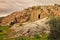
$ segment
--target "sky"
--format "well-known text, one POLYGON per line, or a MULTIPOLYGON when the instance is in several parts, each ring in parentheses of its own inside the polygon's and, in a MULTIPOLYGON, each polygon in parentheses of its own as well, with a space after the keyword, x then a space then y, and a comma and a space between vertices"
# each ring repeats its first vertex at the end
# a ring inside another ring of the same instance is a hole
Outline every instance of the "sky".
POLYGON ((9 15, 13 12, 15 11, 19 11, 25 9, 25 8, 34 6, 41 5, 51 5, 56 4, 60 4, 60 0, 0 0, 0 17, 9 15))

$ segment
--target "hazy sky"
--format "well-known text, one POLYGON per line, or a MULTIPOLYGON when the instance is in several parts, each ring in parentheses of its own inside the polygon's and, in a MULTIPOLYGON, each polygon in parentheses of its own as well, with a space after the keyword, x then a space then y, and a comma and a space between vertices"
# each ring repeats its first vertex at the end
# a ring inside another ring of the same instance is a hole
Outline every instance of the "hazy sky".
POLYGON ((5 16, 11 13, 11 12, 19 10, 23 10, 25 8, 36 5, 48 5, 53 4, 51 5, 56 4, 60 4, 60 0, 0 0, 0 17, 3 16, 5 16))

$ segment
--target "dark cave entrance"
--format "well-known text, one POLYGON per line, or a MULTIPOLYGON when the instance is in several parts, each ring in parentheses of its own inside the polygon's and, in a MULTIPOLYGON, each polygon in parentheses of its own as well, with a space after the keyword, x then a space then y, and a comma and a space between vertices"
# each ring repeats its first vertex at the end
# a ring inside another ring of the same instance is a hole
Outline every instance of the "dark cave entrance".
POLYGON ((40 13, 38 16, 38 19, 40 19, 40 13))

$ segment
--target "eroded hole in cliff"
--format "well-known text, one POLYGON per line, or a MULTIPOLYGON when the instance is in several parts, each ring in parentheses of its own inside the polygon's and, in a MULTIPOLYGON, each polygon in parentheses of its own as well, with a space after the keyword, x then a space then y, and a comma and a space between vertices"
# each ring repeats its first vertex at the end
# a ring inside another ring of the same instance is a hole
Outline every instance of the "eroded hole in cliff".
POLYGON ((40 13, 38 16, 38 19, 40 19, 40 13))

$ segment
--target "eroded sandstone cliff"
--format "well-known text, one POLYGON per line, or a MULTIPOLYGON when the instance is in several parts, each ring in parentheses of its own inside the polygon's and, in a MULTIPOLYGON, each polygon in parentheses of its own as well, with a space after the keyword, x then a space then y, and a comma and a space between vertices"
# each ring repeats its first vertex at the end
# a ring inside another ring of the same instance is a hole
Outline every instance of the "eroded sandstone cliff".
POLYGON ((40 19, 45 17, 49 17, 53 15, 54 14, 56 16, 60 16, 60 5, 54 4, 56 5, 43 6, 35 6, 27 8, 21 11, 17 11, 10 14, 12 15, 9 15, 2 19, 4 20, 1 21, 1 25, 8 25, 18 23, 22 23, 27 21, 31 21, 32 22, 40 19))

